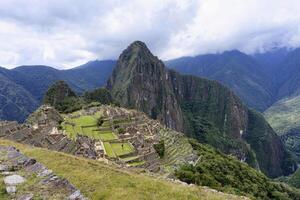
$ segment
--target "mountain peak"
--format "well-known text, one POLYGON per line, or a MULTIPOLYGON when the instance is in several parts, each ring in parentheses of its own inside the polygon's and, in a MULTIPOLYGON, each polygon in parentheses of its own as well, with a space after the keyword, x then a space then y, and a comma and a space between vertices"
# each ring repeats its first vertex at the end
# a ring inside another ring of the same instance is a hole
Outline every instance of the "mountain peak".
POLYGON ((141 59, 143 58, 150 59, 148 58, 153 59, 154 57, 151 52, 148 48, 146 44, 143 42, 139 41, 135 41, 129 45, 123 52, 120 56, 119 60, 123 60, 124 61, 128 60, 133 61, 131 58, 136 58, 141 59))
POLYGON ((128 46, 131 47, 136 47, 143 48, 147 48, 146 44, 143 42, 138 40, 133 42, 128 46))

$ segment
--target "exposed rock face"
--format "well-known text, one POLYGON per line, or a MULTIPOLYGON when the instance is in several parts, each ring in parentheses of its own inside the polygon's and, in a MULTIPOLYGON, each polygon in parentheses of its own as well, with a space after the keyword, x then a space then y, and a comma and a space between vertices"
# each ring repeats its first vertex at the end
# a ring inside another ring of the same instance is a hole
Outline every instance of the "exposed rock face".
POLYGON ((117 64, 117 66, 108 82, 108 88, 111 89, 112 96, 120 102, 122 106, 132 107, 144 112, 154 119, 157 119, 163 122, 169 127, 182 131, 183 127, 182 120, 183 122, 182 113, 180 107, 169 83, 167 69, 165 69, 163 62, 157 59, 157 57, 153 56, 144 43, 140 42, 135 42, 126 49, 121 55, 117 64))
POLYGON ((144 43, 138 41, 131 44, 120 56, 116 67, 111 77, 108 82, 108 89, 110 89, 113 97, 123 106, 134 108, 144 112, 149 116, 160 121, 169 127, 183 132, 188 135, 197 139, 201 142, 208 143, 228 154, 233 154, 239 159, 248 163, 252 166, 260 169, 270 177, 274 177, 293 172, 295 169, 295 163, 290 157, 279 138, 261 115, 247 108, 234 93, 217 82, 191 76, 182 75, 176 72, 166 69, 163 63, 157 57, 153 56, 144 43))

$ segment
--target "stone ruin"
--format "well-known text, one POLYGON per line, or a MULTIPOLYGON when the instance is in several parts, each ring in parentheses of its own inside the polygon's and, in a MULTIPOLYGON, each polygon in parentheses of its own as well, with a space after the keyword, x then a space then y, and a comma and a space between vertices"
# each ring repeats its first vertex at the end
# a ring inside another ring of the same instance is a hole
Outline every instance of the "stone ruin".
POLYGON ((35 160, 28 157, 24 155, 18 150, 14 147, 10 146, 0 146, 0 168, 1 176, 3 176, 7 194, 8 194, 10 199, 27 200, 33 200, 34 196, 39 196, 48 199, 57 198, 58 194, 60 199, 75 200, 86 200, 79 190, 74 187, 68 180, 61 178, 55 175, 51 170, 47 168, 43 165, 35 160), (37 177, 38 182, 33 185, 37 190, 24 191, 18 192, 19 185, 27 183, 27 179, 32 179, 32 177, 37 177))
POLYGON ((94 148, 94 141, 86 136, 79 136, 76 141, 70 139, 65 135, 63 131, 58 129, 60 123, 63 119, 60 115, 54 108, 47 106, 41 106, 38 110, 29 117, 26 124, 19 124, 14 121, 0 121, 0 138, 7 139, 34 146, 39 147, 46 148, 51 150, 60 151, 71 154, 88 158, 95 159, 99 157, 96 152, 94 148))
MULTIPOLYGON (((129 110, 122 108, 102 105, 102 106, 87 108, 75 113, 66 115, 69 117, 78 117, 82 115, 93 115, 99 111, 103 117, 110 122, 111 126, 105 129, 118 134, 118 139, 109 142, 121 143, 122 142, 128 142, 134 147, 135 151, 124 156, 120 156, 116 159, 113 159, 107 156, 104 149, 103 141, 90 138, 79 134, 75 140, 68 138, 64 131, 59 128, 63 119, 56 110, 48 106, 43 106, 29 117, 26 124, 19 124, 16 122, 4 121, 0 122, 0 138, 8 139, 38 147, 47 148, 51 150, 60 151, 78 156, 81 156, 92 159, 101 159, 107 161, 107 159, 111 160, 123 166, 131 166, 131 163, 138 162, 143 163, 137 167, 139 167, 147 169, 151 171, 158 171, 160 168, 160 159, 153 146, 155 144, 159 143, 160 139, 159 131, 164 127, 157 121, 151 120, 141 113, 134 110, 129 110), (124 132, 119 134, 117 132, 117 128, 123 128, 124 132)), ((104 128, 99 128, 100 131, 104 128)))

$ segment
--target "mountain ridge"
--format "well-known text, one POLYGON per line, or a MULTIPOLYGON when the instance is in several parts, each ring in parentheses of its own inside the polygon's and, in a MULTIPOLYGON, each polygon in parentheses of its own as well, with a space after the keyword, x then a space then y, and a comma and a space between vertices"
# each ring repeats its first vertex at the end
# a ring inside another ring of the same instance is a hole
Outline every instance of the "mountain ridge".
POLYGON ((245 160, 254 167, 258 164, 263 172, 272 177, 284 174, 289 174, 295 170, 295 163, 288 161, 290 157, 279 138, 276 134, 260 114, 248 109, 232 91, 217 82, 193 76, 181 75, 174 71, 166 69, 162 62, 147 49, 144 43, 137 41, 128 46, 120 56, 116 66, 108 83, 108 89, 112 91, 112 96, 120 102, 121 106, 135 108, 146 113, 149 116, 160 121, 169 127, 181 131, 190 136, 195 137, 199 141, 206 142, 228 154, 232 154, 240 159, 245 160), (255 145, 255 138, 263 137, 260 145, 255 145), (256 126, 263 129, 257 132, 256 126), (267 161, 268 165, 262 163, 267 161), (219 142, 224 140, 224 144, 219 142), (251 147, 249 148, 248 141, 251 147))
POLYGON ((92 90, 98 87, 104 86, 107 78, 110 74, 115 63, 114 61, 108 60, 103 61, 92 61, 77 68, 65 70, 60 70, 47 66, 42 65, 28 66, 20 66, 10 70, 4 68, 0 68, 0 80, 4 83, 1 85, 10 85, 11 91, 21 91, 14 94, 13 98, 9 96, 8 89, 2 89, 0 92, 1 95, 9 97, 12 101, 9 105, 13 105, 10 111, 7 113, 4 109, 7 104, 4 98, 0 103, 1 112, 0 119, 5 120, 16 120, 20 122, 24 121, 28 115, 34 111, 41 104, 43 97, 50 85, 59 80, 65 80, 76 93, 82 93, 88 90, 92 90), (13 113, 14 108, 18 108, 18 115, 10 116, 9 112, 13 113))

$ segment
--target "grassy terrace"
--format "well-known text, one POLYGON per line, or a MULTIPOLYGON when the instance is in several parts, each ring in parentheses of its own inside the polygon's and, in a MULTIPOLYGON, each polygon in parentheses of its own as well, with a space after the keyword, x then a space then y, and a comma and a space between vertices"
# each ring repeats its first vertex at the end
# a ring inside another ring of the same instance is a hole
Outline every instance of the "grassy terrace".
MULTIPOLYGON (((44 149, 36 148, 5 140, 0 140, 0 145, 13 145, 19 149, 26 155, 35 159, 54 171, 54 173, 69 180, 73 184, 85 195, 92 200, 120 200, 118 199, 127 200, 138 199, 145 200, 158 199, 162 200, 177 199, 182 200, 205 199, 223 200, 225 199, 232 200, 239 199, 241 198, 226 194, 213 192, 204 188, 198 187, 189 187, 169 182, 142 174, 137 174, 132 172, 119 170, 113 166, 107 165, 98 161, 81 158, 58 152, 55 152, 44 149)), ((3 182, 0 182, 0 199, 5 199, 7 198, 3 192, 3 182)))
POLYGON ((134 152, 134 147, 130 144, 126 142, 122 143, 111 143, 111 146, 113 150, 117 156, 121 156, 134 152))
MULTIPOLYGON (((75 118, 65 118, 65 122, 62 125, 63 129, 66 130, 68 136, 73 139, 77 139, 76 138, 78 134, 85 135, 91 138, 95 139, 99 139, 104 142, 104 147, 106 152, 109 157, 114 158, 128 154, 134 152, 134 148, 131 144, 127 142, 119 143, 111 143, 108 141, 117 140, 118 138, 117 134, 113 132, 111 128, 111 124, 109 120, 105 120, 101 126, 97 126, 97 120, 100 116, 100 111, 94 115, 88 115, 82 116, 75 118)), ((118 119, 113 122, 116 126, 116 124, 127 123, 131 121, 128 119, 118 119)))
POLYGON ((115 154, 113 149, 112 148, 110 143, 108 142, 104 142, 103 145, 104 143, 104 147, 107 155, 112 158, 116 158, 117 157, 116 154, 115 154))

